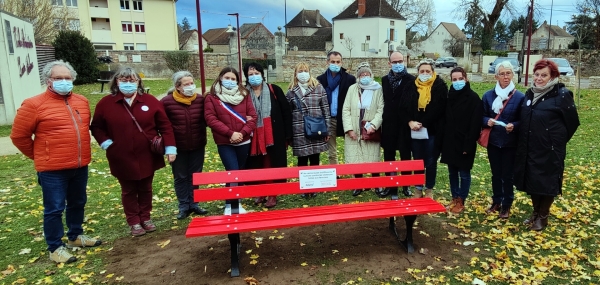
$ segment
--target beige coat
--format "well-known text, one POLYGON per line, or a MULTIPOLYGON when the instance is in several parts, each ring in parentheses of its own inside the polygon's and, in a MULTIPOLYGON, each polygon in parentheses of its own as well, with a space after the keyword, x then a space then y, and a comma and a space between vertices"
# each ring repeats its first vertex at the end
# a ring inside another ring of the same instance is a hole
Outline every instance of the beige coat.
MULTIPOLYGON (((358 83, 350 86, 342 110, 342 115, 345 137, 344 151, 345 157, 345 163, 380 162, 380 142, 365 141, 360 138, 360 129, 359 120, 360 116, 359 99, 359 88, 358 83), (358 140, 353 140, 348 134, 351 129, 358 135, 358 140)), ((377 129, 381 128, 384 103, 382 89, 380 88, 374 91, 372 100, 370 106, 365 112, 363 120, 371 122, 377 129)))

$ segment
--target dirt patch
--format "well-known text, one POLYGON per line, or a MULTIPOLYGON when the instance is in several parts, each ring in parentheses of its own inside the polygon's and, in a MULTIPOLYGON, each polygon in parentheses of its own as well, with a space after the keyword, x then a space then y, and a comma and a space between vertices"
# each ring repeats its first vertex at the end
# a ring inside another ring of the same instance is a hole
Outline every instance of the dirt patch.
MULTIPOLYGON (((426 248, 427 254, 414 253, 409 255, 396 241, 394 237, 388 229, 388 220, 382 219, 286 229, 276 231, 261 231, 254 233, 245 233, 241 234, 242 248, 240 266, 241 278, 230 278, 228 271, 230 267, 230 247, 226 236, 205 237, 186 239, 183 230, 150 234, 137 238, 125 238, 114 241, 113 251, 108 252, 107 273, 113 273, 117 276, 124 276, 123 282, 134 284, 245 284, 244 277, 253 276, 262 284, 339 284, 360 277, 366 280, 389 280, 393 277, 399 277, 403 280, 413 279, 406 271, 409 268, 424 269, 430 265, 436 269, 427 274, 437 274, 445 266, 464 265, 471 255, 465 252, 456 253, 452 249, 458 247, 454 241, 445 239, 448 231, 455 232, 454 228, 447 226, 440 218, 425 216, 419 218, 414 231, 416 249, 426 248), (258 255, 255 265, 250 264, 252 255, 258 255), (262 243, 257 249, 255 241, 262 236, 262 243), (163 249, 158 244, 171 240, 163 249)), ((405 221, 401 218, 397 222, 398 231, 403 237, 405 230, 405 221)))

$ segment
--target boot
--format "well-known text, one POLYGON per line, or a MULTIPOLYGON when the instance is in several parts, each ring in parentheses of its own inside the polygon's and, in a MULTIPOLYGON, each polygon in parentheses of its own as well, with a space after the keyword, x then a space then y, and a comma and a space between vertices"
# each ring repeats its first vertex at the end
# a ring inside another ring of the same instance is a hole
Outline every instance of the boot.
POLYGON ((445 207, 447 211, 449 211, 453 208, 456 203, 458 198, 454 198, 453 196, 451 203, 445 207))
POLYGON ((550 212, 550 208, 554 200, 554 197, 548 196, 541 196, 538 215, 531 226, 530 229, 536 231, 541 231, 547 227, 548 223, 548 217, 550 212))
POLYGON ((538 215, 540 204, 540 196, 538 195, 531 195, 532 207, 533 208, 530 217, 529 217, 525 220, 524 220, 523 224, 529 226, 535 221, 538 215))
POLYGON ((462 198, 458 197, 456 201, 454 206, 453 207, 450 211, 453 213, 457 214, 462 212, 464 209, 464 202, 462 198))
POLYGON ((277 204, 277 200, 276 196, 268 196, 267 199, 266 203, 263 205, 267 208, 272 208, 276 206, 277 204))

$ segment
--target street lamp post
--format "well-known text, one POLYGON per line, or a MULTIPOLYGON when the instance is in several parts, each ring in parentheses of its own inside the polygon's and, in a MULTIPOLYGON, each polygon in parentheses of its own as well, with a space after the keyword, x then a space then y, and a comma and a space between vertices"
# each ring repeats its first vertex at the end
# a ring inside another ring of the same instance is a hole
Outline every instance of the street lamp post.
POLYGON ((201 24, 200 9, 200 0, 196 0, 196 4, 197 22, 198 30, 199 52, 199 66, 201 85, 202 94, 205 94, 206 91, 205 82, 204 57, 203 53, 203 49, 202 38, 203 40, 201 24))
POLYGON ((238 67, 239 79, 238 77, 239 82, 242 82, 242 67, 241 48, 240 30, 239 25, 239 13, 230 13, 232 14, 228 14, 228 15, 237 17, 236 18, 237 28, 237 32, 238 58, 238 67))

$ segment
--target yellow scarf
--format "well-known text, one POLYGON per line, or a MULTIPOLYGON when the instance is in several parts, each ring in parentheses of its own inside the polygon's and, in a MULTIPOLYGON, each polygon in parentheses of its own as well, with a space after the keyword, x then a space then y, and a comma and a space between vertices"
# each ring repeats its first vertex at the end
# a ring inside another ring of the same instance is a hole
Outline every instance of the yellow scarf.
POLYGON ((194 93, 193 96, 185 96, 179 93, 178 90, 175 89, 173 92, 173 96, 174 100, 180 103, 188 105, 192 105, 190 104, 196 99, 197 95, 197 93, 194 93))
POLYGON ((419 95, 418 104, 418 109, 424 111, 426 107, 431 100, 431 91, 433 83, 437 77, 437 75, 434 70, 431 78, 425 82, 421 82, 418 78, 415 81, 419 95))

